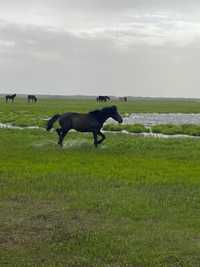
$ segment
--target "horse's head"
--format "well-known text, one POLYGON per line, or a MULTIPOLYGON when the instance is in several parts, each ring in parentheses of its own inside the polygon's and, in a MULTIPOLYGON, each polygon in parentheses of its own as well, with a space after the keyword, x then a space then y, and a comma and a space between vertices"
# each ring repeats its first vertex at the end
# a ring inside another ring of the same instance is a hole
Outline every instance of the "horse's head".
POLYGON ((104 123, 108 118, 111 118, 120 123, 124 122, 123 121, 122 117, 120 115, 117 110, 117 107, 115 106, 109 106, 111 107, 106 107, 100 110, 96 110, 89 112, 89 114, 97 119, 100 123, 104 123))
POLYGON ((123 121, 122 117, 121 116, 118 111, 116 106, 110 106, 112 107, 108 107, 108 110, 110 114, 109 114, 111 118, 120 123, 124 122, 123 121))

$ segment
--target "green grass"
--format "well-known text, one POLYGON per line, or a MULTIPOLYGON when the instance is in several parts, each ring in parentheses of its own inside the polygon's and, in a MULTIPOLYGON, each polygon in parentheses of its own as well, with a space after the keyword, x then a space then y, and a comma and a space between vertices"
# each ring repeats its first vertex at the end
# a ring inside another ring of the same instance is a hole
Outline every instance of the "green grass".
POLYGON ((159 124, 161 125, 156 125, 151 127, 152 132, 155 133, 159 133, 171 135, 180 134, 194 136, 200 136, 200 125, 188 124, 179 125, 167 124, 159 124))
POLYGON ((106 125, 102 128, 106 131, 111 131, 115 132, 116 131, 120 131, 125 130, 131 133, 143 133, 147 132, 146 133, 150 132, 149 128, 146 128, 144 125, 140 124, 104 124, 106 125))
POLYGON ((116 135, 108 134, 105 143, 97 149, 93 148, 91 135, 71 133, 66 137, 64 149, 60 149, 56 144, 57 138, 55 133, 47 133, 41 130, 0 130, 0 225, 0 266, 148 266, 199 266, 200 258, 199 254, 200 194, 200 141, 182 139, 178 140, 165 140, 149 138, 137 138, 125 135, 116 135))
POLYGON ((114 104, 118 106, 119 110, 122 115, 129 114, 136 112, 140 112, 144 113, 148 112, 169 113, 173 112, 196 113, 200 113, 200 100, 180 100, 158 99, 135 99, 131 100, 126 103, 117 101, 113 101, 106 103, 98 103, 94 100, 86 99, 77 99, 63 98, 59 99, 49 98, 39 98, 38 103, 34 104, 28 104, 25 98, 17 97, 15 103, 10 103, 6 104, 4 99, 2 96, 0 99, 0 122, 5 123, 11 123, 15 125, 22 126, 30 126, 35 125, 42 126, 46 125, 44 119, 57 113, 61 113, 69 111, 86 112, 93 109, 100 108, 106 105, 110 105, 114 104))
POLYGON ((181 125, 165 124, 166 125, 162 124, 161 124, 159 125, 155 125, 151 127, 153 128, 151 128, 153 133, 160 133, 170 135, 180 134, 184 134, 183 130, 181 125))
MULTIPOLYGON (((199 250, 200 246, 199 228, 200 222, 200 140, 186 139, 162 139, 134 137, 123 134, 115 135, 107 132, 105 142, 98 149, 94 149, 92 138, 90 134, 69 133, 65 140, 64 150, 56 145, 57 139, 55 132, 49 133, 43 130, 12 130, 0 129, 0 266, 47 266, 122 267, 126 266, 141 267, 172 267, 176 266, 187 267, 199 266, 200 260, 199 250)), ((92 100, 54 99, 42 99, 36 104, 27 104, 24 99, 17 98, 16 104, 5 104, 3 98, 0 101, 0 122, 10 123, 22 126, 45 126, 45 119, 54 114, 69 111, 85 112, 105 105, 99 104, 92 100)), ((140 100, 136 99, 127 103, 115 102, 122 114, 137 112, 179 112, 190 113, 200 112, 200 101, 168 100, 140 100)), ((198 135, 199 126, 185 125, 180 129, 189 134, 198 135)), ((143 125, 125 126, 127 130, 137 132, 145 130, 143 125)), ((169 125, 166 130, 177 131, 169 125)), ((107 127, 125 127, 116 125, 107 127)))
POLYGON ((177 125, 171 124, 162 124, 154 125, 150 127, 145 127, 144 125, 140 124, 114 124, 110 123, 112 124, 107 124, 102 128, 106 131, 119 132, 125 130, 130 133, 149 133, 150 131, 153 133, 159 133, 169 135, 175 135, 177 134, 195 136, 200 136, 200 125, 188 124, 177 125))

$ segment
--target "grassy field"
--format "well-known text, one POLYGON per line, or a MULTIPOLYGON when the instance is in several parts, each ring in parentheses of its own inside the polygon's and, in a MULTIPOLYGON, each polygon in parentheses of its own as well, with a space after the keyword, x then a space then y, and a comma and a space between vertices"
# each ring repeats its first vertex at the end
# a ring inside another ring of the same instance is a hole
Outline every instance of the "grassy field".
POLYGON ((103 103, 98 103, 94 100, 89 100, 70 99, 64 98, 60 99, 40 98, 37 104, 28 104, 25 98, 17 98, 15 104, 6 104, 4 99, 2 96, 0 99, 0 123, 11 123, 15 125, 22 126, 30 126, 35 125, 44 126, 44 119, 57 113, 61 113, 69 111, 87 112, 94 109, 102 107, 106 105, 116 104, 123 115, 129 113, 137 112, 174 113, 200 113, 200 100, 188 100, 148 99, 137 99, 129 101, 126 103, 115 101, 108 102, 107 104, 103 103))
POLYGON ((182 124, 178 125, 172 124, 162 124, 154 125, 150 127, 145 127, 144 125, 140 124, 114 124, 110 123, 105 125, 103 128, 105 131, 118 132, 119 132, 124 130, 130 133, 148 133, 150 132, 155 133, 159 133, 167 135, 177 135, 177 134, 193 136, 200 136, 200 125, 190 124, 182 124))
MULTIPOLYGON (((85 134, 69 133, 65 140, 64 149, 60 149, 56 144, 57 138, 54 132, 48 133, 43 130, 18 130, 0 129, 0 266, 51 266, 122 267, 127 266, 140 267, 159 266, 172 267, 176 266, 187 267, 200 266, 200 229, 200 140, 186 139, 160 139, 135 137, 124 134, 108 134, 105 143, 97 149, 93 148, 91 135, 85 134)), ((47 116, 69 109, 83 111, 97 107, 94 101, 50 100, 45 100, 37 105, 28 105, 21 100, 13 105, 0 104, 1 117, 10 112, 18 114, 27 121, 25 114, 29 113, 36 122, 41 115, 47 116)), ((194 112, 195 102, 181 104, 178 109, 184 112, 194 112), (184 105, 188 105, 188 109, 184 110, 184 105)), ((119 109, 123 112, 135 112, 135 102, 126 105, 120 102, 119 109)), ((140 111, 149 111, 145 102, 140 111)), ((176 110, 178 106, 171 103, 172 112, 176 110)), ((161 112, 157 105, 154 111, 161 112)))
POLYGON ((122 124, 114 123, 116 124, 108 123, 110 124, 105 124, 103 128, 106 131, 116 132, 120 132, 124 130, 130 133, 149 133, 150 131, 150 129, 141 124, 122 124))

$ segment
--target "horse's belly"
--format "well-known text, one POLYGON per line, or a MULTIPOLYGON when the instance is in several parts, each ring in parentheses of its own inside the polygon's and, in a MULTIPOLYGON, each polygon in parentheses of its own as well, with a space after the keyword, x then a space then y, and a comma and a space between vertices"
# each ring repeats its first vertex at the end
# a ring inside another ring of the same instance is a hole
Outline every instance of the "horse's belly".
POLYGON ((89 127, 82 125, 80 125, 76 126, 76 125, 72 128, 76 130, 76 131, 83 132, 93 132, 95 129, 95 127, 89 127))
POLYGON ((79 128, 74 130, 77 130, 75 131, 84 132, 93 132, 93 129, 83 128, 79 128))
POLYGON ((74 129, 81 132, 92 132, 99 126, 95 123, 97 122, 90 121, 92 122, 88 122, 88 120, 77 120, 73 122, 73 129, 74 129))

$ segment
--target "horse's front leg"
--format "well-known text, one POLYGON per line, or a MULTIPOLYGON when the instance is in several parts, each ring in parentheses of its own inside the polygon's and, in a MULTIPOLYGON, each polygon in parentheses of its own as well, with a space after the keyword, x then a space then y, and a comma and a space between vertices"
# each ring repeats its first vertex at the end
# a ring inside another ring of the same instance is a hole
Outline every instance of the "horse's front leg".
POLYGON ((98 135, 102 136, 101 137, 101 138, 98 142, 98 144, 100 144, 104 141, 106 137, 103 133, 99 131, 98 135))

